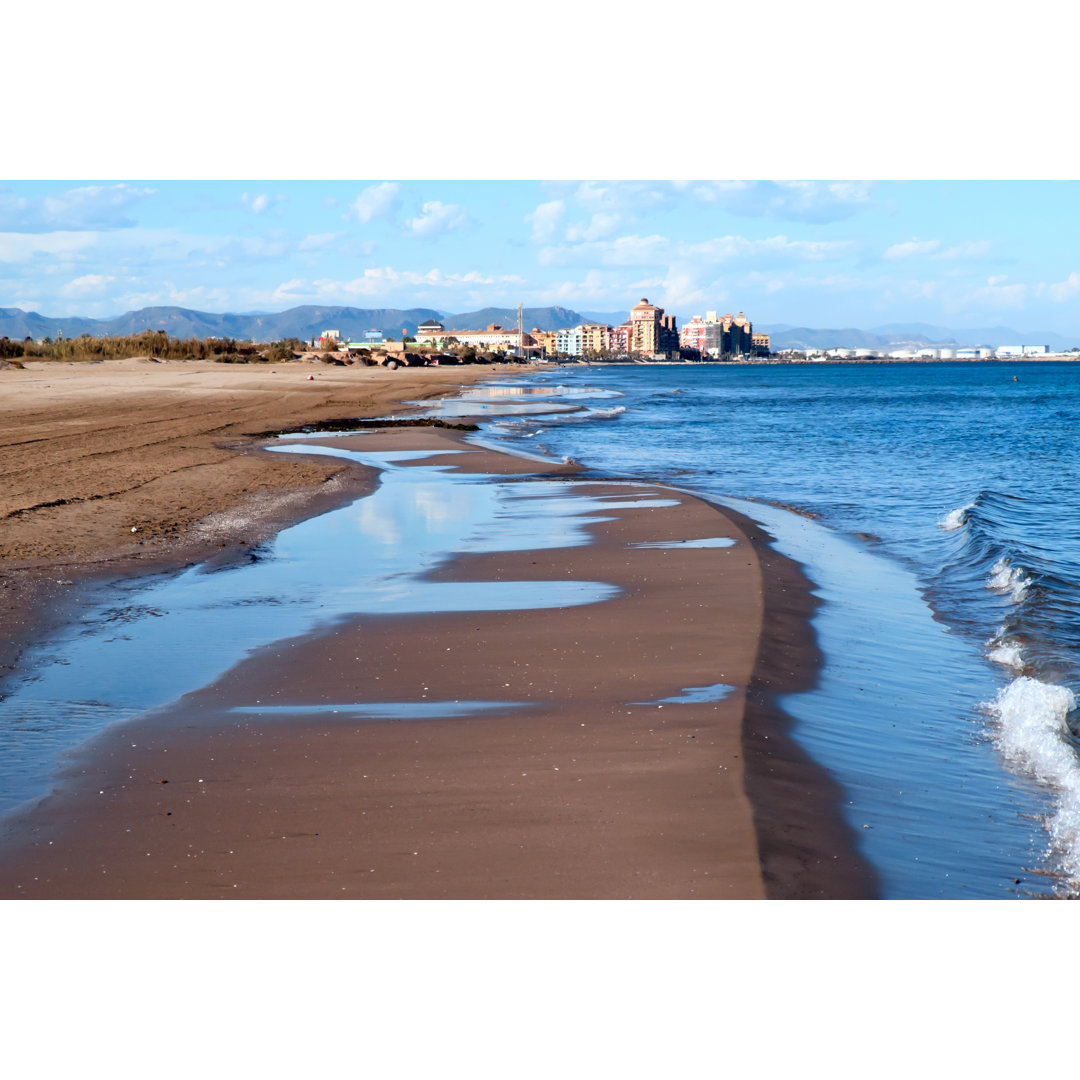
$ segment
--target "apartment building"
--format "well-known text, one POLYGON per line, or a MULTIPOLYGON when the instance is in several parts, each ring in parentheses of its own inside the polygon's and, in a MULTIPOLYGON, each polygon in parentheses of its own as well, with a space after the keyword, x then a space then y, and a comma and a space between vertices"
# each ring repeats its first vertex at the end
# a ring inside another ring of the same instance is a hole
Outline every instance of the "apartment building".
POLYGON ((660 352, 661 329, 661 320, 663 309, 650 304, 645 297, 630 310, 630 352, 637 355, 650 356, 660 352))
POLYGON ((607 353, 610 347, 609 340, 609 327, 601 324, 580 325, 582 355, 593 355, 607 353))
POLYGON ((607 328, 608 348, 610 353, 614 356, 629 356, 631 336, 631 323, 625 323, 621 325, 607 328))
POLYGON ((556 353, 572 357, 579 357, 583 355, 582 334, 581 326, 572 328, 556 330, 556 353))
POLYGON ((718 357, 724 355, 752 355, 757 338, 763 339, 764 350, 769 351, 769 335, 754 335, 750 321, 742 311, 735 315, 727 314, 720 316, 713 310, 703 316, 696 316, 684 325, 679 335, 679 342, 682 348, 695 349, 703 356, 718 357))

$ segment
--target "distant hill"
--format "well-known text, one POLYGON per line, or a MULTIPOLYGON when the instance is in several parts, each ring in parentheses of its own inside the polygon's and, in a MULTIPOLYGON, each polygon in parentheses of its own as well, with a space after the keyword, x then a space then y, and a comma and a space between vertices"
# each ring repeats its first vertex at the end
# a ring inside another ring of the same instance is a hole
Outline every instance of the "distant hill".
MULTIPOLYGON (((412 336, 420 323, 434 319, 451 329, 480 329, 493 322, 511 328, 517 324, 516 308, 490 308, 450 315, 432 308, 390 309, 362 309, 353 307, 304 305, 275 313, 211 313, 178 307, 149 307, 104 320, 75 316, 54 318, 16 308, 0 308, 0 335, 15 339, 52 337, 127 335, 149 329, 164 330, 176 338, 230 337, 265 342, 291 337, 308 340, 334 328, 346 339, 360 339, 372 328, 393 339, 399 338, 403 329, 412 336)), ((770 334, 773 351, 791 348, 887 348, 970 345, 1044 344, 1057 351, 1080 345, 1080 333, 1071 336, 1045 331, 1020 332, 1008 327, 957 329, 922 323, 895 323, 864 330, 857 328, 825 329, 793 326, 789 324, 755 325, 755 329, 770 334)), ((628 316, 628 312, 582 312, 557 306, 524 309, 524 329, 554 330, 586 323, 621 324, 628 316)))
POLYGON ((17 308, 0 308, 0 336, 6 336, 14 340, 20 340, 28 336, 36 339, 46 336, 54 337, 58 326, 62 326, 65 336, 79 336, 84 333, 99 334, 97 321, 89 318, 74 317, 63 319, 49 319, 34 312, 27 312, 17 308))
POLYGON ((629 317, 629 310, 617 312, 581 312, 581 318, 590 323, 615 326, 621 325, 628 321, 629 317))
POLYGON ((1033 331, 1022 333, 1007 327, 965 329, 945 328, 922 323, 880 325, 869 331, 854 328, 836 329, 810 328, 806 327, 755 325, 755 330, 770 334, 770 345, 773 351, 789 349, 865 348, 882 350, 912 347, 984 345, 990 347, 1011 344, 1047 345, 1053 350, 1064 350, 1080 344, 1080 334, 1070 337, 1046 331, 1033 331))
POLYGON ((228 337, 258 341, 271 341, 291 337, 307 340, 329 329, 337 329, 344 338, 361 339, 367 330, 376 329, 390 337, 397 338, 403 329, 414 336, 418 324, 439 316, 434 309, 362 309, 338 306, 301 306, 277 313, 244 315, 210 313, 176 307, 153 307, 128 312, 111 319, 100 320, 77 317, 52 318, 18 309, 0 309, 0 335, 14 339, 56 337, 59 331, 65 337, 76 337, 86 333, 96 337, 135 334, 147 329, 162 330, 177 338, 228 337))
MULTIPOLYGON (((482 329, 490 324, 495 323, 510 329, 517 326, 517 308, 500 308, 490 307, 481 310, 445 316, 439 320, 448 331, 453 329, 466 330, 482 329)), ((588 321, 581 313, 560 307, 523 308, 523 322, 526 333, 534 328, 549 331, 572 327, 588 321)))
MULTIPOLYGON (((398 338, 403 330, 414 336, 419 324, 434 318, 448 329, 481 329, 493 322, 511 328, 517 324, 516 308, 490 308, 459 314, 447 314, 429 308, 397 309, 362 309, 350 307, 306 305, 275 313, 211 313, 177 307, 149 307, 108 319, 93 319, 82 317, 49 317, 15 308, 0 308, 0 335, 14 339, 56 337, 58 332, 67 338, 88 334, 96 337, 135 334, 147 329, 162 330, 177 338, 229 337, 263 342, 292 337, 307 340, 329 329, 338 330, 344 339, 362 339, 365 332, 374 328, 390 338, 398 338)), ((560 307, 524 308, 525 329, 554 330, 600 319, 560 307)))

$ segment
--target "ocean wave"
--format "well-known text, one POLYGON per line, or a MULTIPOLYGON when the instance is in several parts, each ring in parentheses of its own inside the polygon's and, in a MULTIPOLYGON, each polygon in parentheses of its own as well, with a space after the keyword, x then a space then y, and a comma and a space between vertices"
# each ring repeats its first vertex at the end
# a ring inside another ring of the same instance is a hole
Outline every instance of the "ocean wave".
POLYGON ((1064 870, 1074 882, 1080 878, 1080 762, 1067 720, 1068 714, 1077 708, 1077 698, 1069 687, 1047 683, 1022 675, 999 691, 995 700, 984 705, 984 709, 995 719, 997 728, 995 742, 1007 761, 1054 790, 1054 811, 1045 823, 1053 848, 1057 853, 1064 870))
POLYGON ((625 406, 615 406, 607 409, 591 409, 577 412, 545 417, 545 426, 550 426, 572 424, 601 420, 615 420, 627 411, 625 406))
POLYGON ((951 511, 942 518, 938 523, 938 527, 945 531, 954 531, 963 527, 969 521, 968 512, 974 508, 976 504, 973 502, 951 511))
POLYGON ((987 657, 993 662, 1020 672, 1025 666, 1021 646, 1018 642, 1008 637, 1006 629, 1002 628, 995 637, 986 642, 988 648, 987 657))
POLYGON ((1006 556, 999 559, 992 567, 986 585, 988 589, 1004 594, 1008 594, 1013 603, 1018 604, 1024 600, 1032 582, 1023 567, 1013 566, 1010 558, 1006 556))

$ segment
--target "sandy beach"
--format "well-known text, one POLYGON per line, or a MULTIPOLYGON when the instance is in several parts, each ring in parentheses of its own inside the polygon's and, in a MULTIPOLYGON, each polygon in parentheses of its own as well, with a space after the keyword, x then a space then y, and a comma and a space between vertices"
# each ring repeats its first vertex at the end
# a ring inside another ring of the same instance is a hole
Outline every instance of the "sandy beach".
MULTIPOLYGON (((589 522, 587 546, 458 554, 428 575, 438 581, 604 581, 620 591, 604 602, 546 609, 398 615, 346 619, 257 650, 218 678, 151 715, 112 727, 77 750, 50 796, 4 821, 0 844, 0 898, 677 898, 856 897, 873 895, 874 883, 839 819, 837 790, 791 741, 775 696, 813 684, 818 660, 809 622, 814 602, 800 568, 774 553, 755 524, 684 493, 587 476, 578 466, 530 461, 470 446, 458 432, 427 428, 381 428, 335 440, 347 449, 424 451, 415 462, 494 476, 558 478, 571 498, 608 500, 589 522), (310 711, 330 701, 415 702, 423 699, 505 701, 506 711, 406 721, 359 722, 310 711), (663 704, 683 691, 721 682, 732 688, 720 701, 663 704), (238 713, 252 701, 274 701, 273 717, 238 713), (731 540, 728 547, 679 547, 680 540, 731 540), (678 505, 632 505, 658 498, 678 505)), ((424 399, 502 372, 488 367, 414 370, 128 362, 88 365, 37 365, 0 373, 4 488, 0 513, 0 678, 17 670, 26 647, 66 620, 83 584, 210 561, 237 560, 285 526, 366 496, 378 480, 373 469, 328 457, 266 453, 255 435, 317 420, 406 413, 398 402, 424 399)))

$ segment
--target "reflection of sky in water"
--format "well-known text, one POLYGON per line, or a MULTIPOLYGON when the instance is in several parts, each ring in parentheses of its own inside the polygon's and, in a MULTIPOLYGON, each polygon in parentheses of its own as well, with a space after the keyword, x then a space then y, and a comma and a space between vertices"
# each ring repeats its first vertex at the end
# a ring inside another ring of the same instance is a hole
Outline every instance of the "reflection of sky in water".
POLYGON ((645 542, 630 544, 632 548, 655 549, 681 549, 685 548, 704 549, 714 549, 731 547, 736 543, 735 539, 723 537, 681 541, 681 540, 645 542))
POLYGON ((705 704, 719 702, 729 695, 735 689, 731 685, 720 683, 707 686, 686 688, 679 694, 649 702, 631 702, 636 705, 653 705, 660 706, 668 704, 705 704))
POLYGON ((647 499, 613 502, 567 495, 564 481, 504 481, 497 478, 447 474, 447 464, 398 468, 399 463, 432 457, 429 451, 369 454, 294 444, 274 448, 281 453, 336 453, 385 470, 373 495, 282 531, 267 551, 247 565, 214 571, 195 568, 150 584, 126 582, 110 587, 110 603, 88 608, 81 623, 22 659, 29 673, 0 703, 0 812, 43 791, 61 753, 109 724, 165 704, 214 680, 258 646, 305 633, 344 615, 539 609, 594 603, 618 594, 614 585, 587 581, 425 582, 422 575, 457 552, 523 550, 587 544, 587 514, 615 505, 664 506, 671 500, 647 499))

